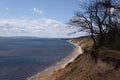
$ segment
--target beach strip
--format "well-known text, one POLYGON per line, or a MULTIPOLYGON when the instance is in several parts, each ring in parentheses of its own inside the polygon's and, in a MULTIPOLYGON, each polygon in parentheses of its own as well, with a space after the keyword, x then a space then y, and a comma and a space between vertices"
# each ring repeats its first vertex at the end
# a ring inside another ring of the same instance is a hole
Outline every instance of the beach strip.
POLYGON ((50 67, 49 67, 46 69, 38 73, 37 74, 27 78, 27 80, 39 80, 41 77, 51 75, 54 71, 58 71, 60 69, 65 68, 66 65, 74 61, 78 55, 82 54, 83 52, 80 46, 79 45, 68 40, 69 43, 75 46, 75 48, 71 53, 70 55, 69 55, 59 62, 56 63, 50 67))

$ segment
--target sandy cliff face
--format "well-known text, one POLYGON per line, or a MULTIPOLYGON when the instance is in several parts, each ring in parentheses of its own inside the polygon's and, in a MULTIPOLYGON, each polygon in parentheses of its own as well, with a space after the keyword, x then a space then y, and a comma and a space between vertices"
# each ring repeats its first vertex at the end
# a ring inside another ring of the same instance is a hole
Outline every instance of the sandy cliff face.
POLYGON ((86 53, 80 56, 78 56, 78 57, 74 62, 69 64, 63 69, 56 72, 53 72, 55 73, 43 79, 39 79, 42 80, 120 80, 120 67, 118 66, 117 68, 118 63, 119 64, 119 60, 115 59, 102 56, 99 55, 99 59, 98 57, 97 61, 93 58, 91 57, 93 56, 88 53, 86 53))
MULTIPOLYGON (((89 52, 85 51, 84 54, 80 55, 71 63, 70 63, 64 68, 58 71, 57 71, 50 75, 40 78, 39 80, 120 80, 120 56, 119 54, 115 55, 114 56, 108 53, 100 54, 99 51, 97 55, 92 53, 93 52, 89 52)), ((76 42, 81 45, 82 45, 82 48, 87 48, 84 44, 84 43, 77 42, 75 39, 74 42, 76 42)))

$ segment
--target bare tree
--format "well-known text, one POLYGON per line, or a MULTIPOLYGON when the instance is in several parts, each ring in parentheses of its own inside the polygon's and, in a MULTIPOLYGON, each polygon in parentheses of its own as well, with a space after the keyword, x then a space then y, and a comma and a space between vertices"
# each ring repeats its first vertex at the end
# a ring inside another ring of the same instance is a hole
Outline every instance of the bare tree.
MULTIPOLYGON (((111 0, 91 0, 89 4, 86 4, 85 2, 84 6, 81 7, 84 8, 84 13, 80 12, 79 11, 75 13, 75 16, 71 19, 69 23, 74 26, 82 28, 76 32, 82 31, 86 31, 90 33, 91 38, 92 38, 95 45, 96 46, 103 45, 105 41, 104 41, 106 37, 111 30, 115 30, 114 31, 118 30, 119 23, 119 21, 115 21, 118 23, 117 25, 113 24, 115 25, 112 24, 115 23, 116 22, 111 19, 113 19, 112 15, 113 17, 113 14, 111 14, 111 10, 112 8, 117 9, 119 9, 119 7, 117 3, 118 2, 120 1, 118 0, 116 0, 116 3, 111 0)), ((118 31, 117 31, 118 33, 120 32, 118 31)), ((114 14, 115 16, 115 13, 114 14)), ((111 38, 112 40, 112 37, 111 38)))

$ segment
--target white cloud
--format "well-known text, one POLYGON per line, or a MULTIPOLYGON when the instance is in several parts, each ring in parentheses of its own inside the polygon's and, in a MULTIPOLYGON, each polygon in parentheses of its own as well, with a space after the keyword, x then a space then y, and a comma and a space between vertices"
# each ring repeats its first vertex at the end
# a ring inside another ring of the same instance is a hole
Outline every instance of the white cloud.
POLYGON ((70 37, 74 35, 71 35, 71 36, 67 34, 74 31, 77 30, 71 27, 68 28, 68 26, 56 20, 52 19, 47 19, 43 18, 45 19, 28 20, 24 19, 4 19, 0 20, 0 36, 30 36, 45 37, 70 37))
POLYGON ((33 8, 33 12, 34 12, 38 14, 43 15, 43 11, 36 8, 33 8))

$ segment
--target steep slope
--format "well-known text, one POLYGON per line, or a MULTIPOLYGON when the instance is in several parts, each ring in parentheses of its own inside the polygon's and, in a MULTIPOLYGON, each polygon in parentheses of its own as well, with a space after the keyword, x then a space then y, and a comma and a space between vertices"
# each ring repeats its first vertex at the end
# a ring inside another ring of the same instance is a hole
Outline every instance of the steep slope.
POLYGON ((74 42, 80 45, 84 49, 88 49, 84 51, 84 54, 78 56, 74 61, 70 63, 64 68, 58 71, 53 72, 53 74, 37 79, 39 80, 120 80, 120 52, 112 50, 111 50, 104 48, 98 49, 100 50, 96 53, 93 53, 93 50, 91 50, 91 46, 90 46, 91 41, 88 41, 88 39, 86 43, 86 39, 82 38, 84 39, 75 39, 71 41, 74 42))

